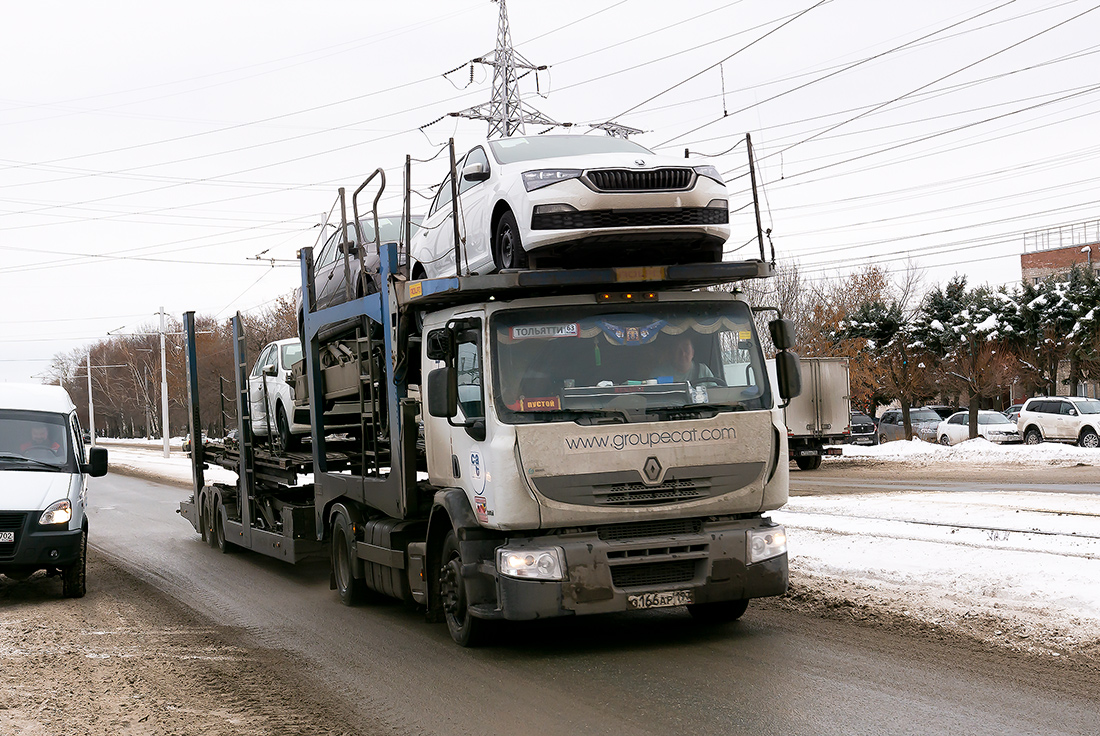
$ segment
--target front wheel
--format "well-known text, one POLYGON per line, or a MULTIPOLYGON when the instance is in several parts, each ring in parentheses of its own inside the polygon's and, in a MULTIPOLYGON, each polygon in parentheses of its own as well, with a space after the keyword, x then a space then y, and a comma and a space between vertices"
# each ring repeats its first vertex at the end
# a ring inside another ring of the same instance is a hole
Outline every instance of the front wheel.
POLYGON ((518 224, 513 213, 509 211, 505 211, 498 222, 493 237, 493 247, 494 257, 498 269, 521 269, 527 266, 527 254, 523 247, 518 224))
POLYGON ((442 566, 440 572, 440 596, 448 629, 454 641, 464 647, 474 647, 486 643, 490 622, 473 617, 469 610, 466 583, 462 570, 463 566, 456 534, 452 529, 446 536, 443 543, 441 557, 442 566))
POLYGON ((1094 449, 1100 446, 1100 437, 1095 430, 1087 429, 1082 432, 1082 433, 1079 439, 1079 445, 1084 448, 1090 448, 1094 449))
POLYGON ((738 620, 747 611, 748 599, 736 600, 697 604, 689 604, 687 608, 692 617, 698 622, 708 624, 719 624, 728 623, 738 620))
POLYGON ((79 542, 79 556, 74 562, 62 570, 63 596, 67 598, 80 598, 85 596, 86 590, 87 532, 82 531, 79 542))
POLYGON ((1024 443, 1027 445, 1039 445, 1043 440, 1041 433, 1036 428, 1030 428, 1025 432, 1024 439, 1024 443))

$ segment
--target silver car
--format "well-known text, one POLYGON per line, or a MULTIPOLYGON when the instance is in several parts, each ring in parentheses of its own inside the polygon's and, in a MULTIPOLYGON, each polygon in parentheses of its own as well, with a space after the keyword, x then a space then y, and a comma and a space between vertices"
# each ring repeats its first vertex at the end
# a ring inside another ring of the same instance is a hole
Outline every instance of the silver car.
MULTIPOLYGON (((915 437, 930 442, 936 442, 936 430, 941 420, 940 416, 931 408, 910 409, 910 419, 915 437)), ((901 409, 891 409, 884 412, 879 422, 878 430, 880 443, 896 440, 906 440, 903 418, 901 409)))

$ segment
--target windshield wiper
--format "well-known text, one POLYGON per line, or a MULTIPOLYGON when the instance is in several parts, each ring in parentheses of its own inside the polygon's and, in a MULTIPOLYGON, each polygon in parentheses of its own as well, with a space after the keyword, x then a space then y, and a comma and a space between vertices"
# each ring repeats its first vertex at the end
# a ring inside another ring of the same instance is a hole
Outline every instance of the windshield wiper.
MULTIPOLYGON (((627 423, 631 422, 629 414, 624 410, 607 408, 605 409, 561 409, 518 412, 513 412, 526 416, 542 416, 567 419, 580 423, 580 419, 589 419, 610 418, 616 420, 616 423, 627 423)), ((587 422, 592 425, 597 422, 587 422)))
POLYGON ((48 463, 43 461, 31 458, 28 458, 22 455, 10 453, 0 453, 0 461, 16 461, 24 463, 31 463, 43 467, 55 469, 63 467, 61 464, 48 463))

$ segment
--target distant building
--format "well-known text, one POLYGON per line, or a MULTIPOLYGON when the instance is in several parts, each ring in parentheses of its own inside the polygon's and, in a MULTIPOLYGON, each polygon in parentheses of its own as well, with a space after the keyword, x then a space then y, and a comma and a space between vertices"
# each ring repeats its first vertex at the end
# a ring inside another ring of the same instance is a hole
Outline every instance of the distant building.
POLYGON ((1036 284, 1050 277, 1066 273, 1075 265, 1083 266, 1100 275, 1100 220, 1099 220, 1025 234, 1025 251, 1021 256, 1021 274, 1024 281, 1036 284))

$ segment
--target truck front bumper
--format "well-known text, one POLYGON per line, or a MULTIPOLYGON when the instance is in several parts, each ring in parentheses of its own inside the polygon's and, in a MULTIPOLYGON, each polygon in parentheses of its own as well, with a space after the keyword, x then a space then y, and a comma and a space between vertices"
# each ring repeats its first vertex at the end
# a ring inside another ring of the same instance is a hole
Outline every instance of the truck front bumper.
POLYGON ((30 519, 15 535, 14 545, 0 545, 7 554, 0 553, 0 573, 7 571, 30 571, 65 567, 78 559, 81 552, 81 530, 44 531, 31 529, 30 519))
MULTIPOLYGON (((582 615, 783 595, 788 587, 788 562, 786 553, 749 565, 747 538, 749 529, 775 528, 760 519, 728 521, 696 522, 699 528, 695 534, 620 538, 620 530, 629 533, 631 524, 605 527, 593 532, 508 540, 509 547, 558 548, 564 553, 565 581, 546 582, 496 575, 498 608, 491 616, 513 620, 526 620, 570 615, 582 615)), ((474 615, 489 613, 483 609, 474 615)))

